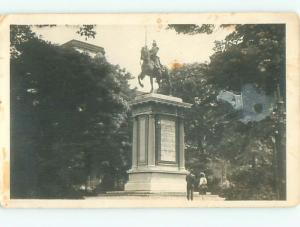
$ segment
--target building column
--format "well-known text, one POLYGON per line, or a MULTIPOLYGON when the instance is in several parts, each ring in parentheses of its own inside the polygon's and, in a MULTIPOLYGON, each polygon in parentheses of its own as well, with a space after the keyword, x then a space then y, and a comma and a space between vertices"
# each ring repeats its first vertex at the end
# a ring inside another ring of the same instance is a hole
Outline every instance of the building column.
POLYGON ((155 166, 155 116, 152 114, 150 114, 148 120, 149 118, 148 131, 148 166, 155 166))
POLYGON ((185 164, 184 147, 184 122, 182 118, 180 118, 179 121, 179 169, 185 169, 185 164))
POLYGON ((137 117, 134 117, 133 120, 133 129, 132 146, 132 169, 136 169, 137 167, 137 132, 138 128, 137 126, 138 122, 137 121, 137 117))

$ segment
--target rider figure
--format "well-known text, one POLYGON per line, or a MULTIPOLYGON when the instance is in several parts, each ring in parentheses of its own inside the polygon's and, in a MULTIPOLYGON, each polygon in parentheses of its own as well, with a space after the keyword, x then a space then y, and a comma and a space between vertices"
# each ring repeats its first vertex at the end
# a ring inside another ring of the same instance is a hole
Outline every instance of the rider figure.
POLYGON ((158 71, 161 71, 162 67, 161 69, 161 65, 159 57, 158 58, 157 54, 159 50, 159 49, 155 40, 153 40, 152 47, 150 50, 150 58, 153 62, 155 67, 158 71))
POLYGON ((168 93, 171 94, 171 85, 170 83, 168 71, 166 67, 161 64, 160 59, 157 55, 159 49, 155 41, 153 41, 151 49, 149 50, 146 44, 141 50, 141 61, 142 59, 141 70, 142 70, 138 77, 138 80, 141 87, 143 87, 143 85, 141 82, 147 74, 150 78, 151 88, 151 93, 153 90, 153 78, 155 78, 157 83, 160 89, 162 81, 166 81, 165 82, 168 87, 166 92, 170 92, 168 93))

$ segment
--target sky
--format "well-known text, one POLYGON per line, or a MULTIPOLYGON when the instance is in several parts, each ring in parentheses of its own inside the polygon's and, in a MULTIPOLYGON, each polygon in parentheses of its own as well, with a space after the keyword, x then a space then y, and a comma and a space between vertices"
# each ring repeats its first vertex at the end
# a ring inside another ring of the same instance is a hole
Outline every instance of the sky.
MULTIPOLYGON (((103 47, 106 53, 106 59, 113 64, 118 64, 132 74, 133 79, 129 82, 131 87, 136 87, 141 91, 150 91, 150 85, 149 78, 145 78, 143 82, 146 87, 142 88, 138 85, 137 77, 140 72, 140 50, 146 43, 150 48, 153 40, 156 40, 159 50, 158 55, 163 65, 166 65, 169 69, 175 63, 189 63, 209 61, 209 57, 213 54, 214 41, 224 39, 232 30, 217 27, 214 33, 209 35, 205 34, 190 35, 178 34, 173 30, 167 29, 163 26, 159 27, 155 26, 123 25, 97 25, 95 29, 96 33, 96 38, 84 40, 85 38, 76 33, 78 26, 69 26, 62 25, 54 27, 45 27, 32 29, 43 39, 47 40, 55 44, 62 44, 70 40, 75 39, 103 47)), ((157 88, 157 83, 154 87, 157 88)))

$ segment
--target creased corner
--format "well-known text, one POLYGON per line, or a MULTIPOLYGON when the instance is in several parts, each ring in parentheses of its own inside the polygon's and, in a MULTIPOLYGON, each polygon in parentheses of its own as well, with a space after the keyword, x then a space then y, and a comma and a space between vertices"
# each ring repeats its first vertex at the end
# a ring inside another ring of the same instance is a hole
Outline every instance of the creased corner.
POLYGON ((7 17, 7 15, 0 15, 0 26, 1 26, 3 22, 4 22, 7 17))

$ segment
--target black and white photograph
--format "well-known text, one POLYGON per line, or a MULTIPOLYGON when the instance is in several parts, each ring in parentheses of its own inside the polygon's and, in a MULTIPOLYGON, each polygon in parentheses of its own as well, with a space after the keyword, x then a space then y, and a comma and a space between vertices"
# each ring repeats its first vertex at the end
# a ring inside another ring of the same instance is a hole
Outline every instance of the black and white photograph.
MULTIPOLYGON (((202 16, 141 14, 117 15, 99 15, 94 19, 74 15, 73 19, 66 16, 55 15, 28 17, 20 15, 8 19, 7 44, 1 51, 7 55, 8 96, 6 101, 2 101, 0 108, 10 111, 1 119, 9 119, 7 139, 1 141, 8 146, 3 151, 3 197, 1 202, 3 206, 41 207, 45 206, 58 207, 171 207, 240 206, 287 206, 298 203, 296 194, 290 196, 288 184, 293 184, 289 169, 299 169, 299 160, 288 161, 296 150, 288 148, 299 134, 298 119, 293 122, 293 105, 288 105, 289 99, 299 95, 290 91, 288 86, 299 73, 288 69, 300 58, 297 54, 292 55, 291 44, 297 42, 289 35, 300 26, 294 14, 251 14, 202 16)), ((294 48, 299 52, 299 42, 294 48)))

